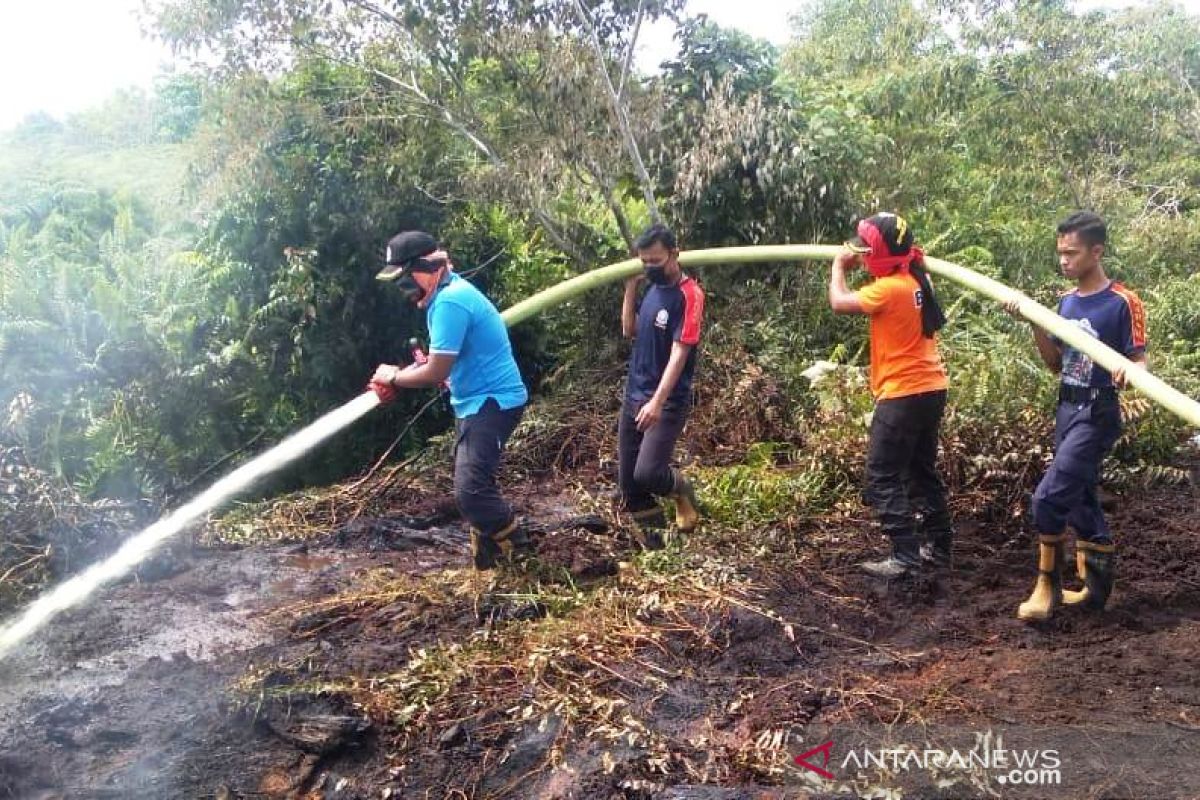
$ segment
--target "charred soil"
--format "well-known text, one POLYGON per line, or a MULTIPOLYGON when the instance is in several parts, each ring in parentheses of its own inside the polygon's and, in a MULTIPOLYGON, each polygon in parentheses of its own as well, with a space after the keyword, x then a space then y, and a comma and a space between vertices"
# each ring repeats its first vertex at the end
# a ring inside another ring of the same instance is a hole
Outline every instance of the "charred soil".
POLYGON ((1033 584, 1034 556, 1031 534, 960 513, 953 571, 885 584, 859 575, 854 565, 882 548, 864 513, 795 521, 786 528, 696 533, 660 552, 642 553, 620 521, 568 486, 529 483, 517 491, 541 551, 538 558, 479 577, 467 569, 467 542, 460 524, 432 499, 422 513, 358 518, 303 542, 177 550, 173 570, 110 588, 90 605, 67 613, 0 667, 0 797, 557 798, 738 798, 863 796, 889 789, 910 797, 1196 797, 1200 782, 1200 513, 1194 488, 1165 489, 1119 498, 1109 518, 1121 538, 1117 590, 1104 613, 1063 609, 1045 624, 1023 625, 1013 613, 1033 584), (983 748, 1039 754, 1033 769, 976 762, 967 766, 897 758, 898 749, 981 752, 983 748))

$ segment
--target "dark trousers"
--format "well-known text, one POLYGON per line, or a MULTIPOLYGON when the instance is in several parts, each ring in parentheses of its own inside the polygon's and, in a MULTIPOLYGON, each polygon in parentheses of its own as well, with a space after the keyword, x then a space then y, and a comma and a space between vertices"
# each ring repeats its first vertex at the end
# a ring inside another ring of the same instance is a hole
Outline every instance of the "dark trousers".
POLYGON ((916 534, 915 511, 923 515, 923 531, 932 540, 951 534, 951 523, 947 506, 945 487, 937 471, 938 436, 947 396, 945 390, 880 401, 876 404, 870 430, 864 499, 878 514, 884 531, 890 536, 909 536, 916 534))
POLYGON ((674 448, 689 415, 690 408, 666 405, 658 422, 645 432, 638 431, 635 419, 638 408, 625 399, 620 416, 618 429, 619 449, 619 484, 624 510, 632 512, 650 509, 657 505, 656 497, 671 494, 676 486, 671 463, 674 448))
POLYGON ((1033 495, 1032 512, 1034 524, 1039 533, 1050 535, 1062 533, 1068 523, 1075 529, 1080 539, 1101 544, 1111 544, 1111 534, 1100 506, 1097 490, 1103 458, 1119 438, 1121 430, 1119 404, 1115 392, 1108 392, 1088 402, 1060 402, 1056 408, 1055 457, 1033 495))
POLYGON ((513 510, 500 493, 495 478, 505 445, 523 415, 525 406, 502 410, 494 399, 489 398, 476 414, 456 420, 457 439, 454 454, 454 484, 455 500, 462 516, 473 527, 490 536, 506 526, 513 520, 513 510))

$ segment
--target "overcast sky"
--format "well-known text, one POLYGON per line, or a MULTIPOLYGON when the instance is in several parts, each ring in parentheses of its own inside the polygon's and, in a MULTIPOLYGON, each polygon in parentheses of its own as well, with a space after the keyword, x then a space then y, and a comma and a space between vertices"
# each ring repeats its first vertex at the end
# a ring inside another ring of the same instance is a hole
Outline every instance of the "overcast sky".
POLYGON ((169 60, 169 53, 159 44, 143 37, 134 11, 141 8, 141 0, 0 0, 0 111, 0 130, 9 128, 37 109, 59 116, 98 104, 117 88, 132 85, 150 87, 161 66, 169 60))
MULTIPOLYGON (((8 129, 38 109, 60 117, 96 105, 117 88, 131 86, 151 87, 155 76, 170 65, 170 54, 162 45, 143 36, 138 16, 143 0, 0 0, 0 130, 8 129)), ((690 0, 688 7, 692 14, 706 13, 714 21, 782 45, 789 33, 788 17, 806 0, 690 0)), ((662 24, 643 29, 638 62, 647 70, 673 55, 670 24, 662 24)), ((1077 4, 1089 7, 1128 5, 1120 0, 1085 0, 1077 4)), ((1200 0, 1187 0, 1184 4, 1195 13, 1200 13, 1200 0)))

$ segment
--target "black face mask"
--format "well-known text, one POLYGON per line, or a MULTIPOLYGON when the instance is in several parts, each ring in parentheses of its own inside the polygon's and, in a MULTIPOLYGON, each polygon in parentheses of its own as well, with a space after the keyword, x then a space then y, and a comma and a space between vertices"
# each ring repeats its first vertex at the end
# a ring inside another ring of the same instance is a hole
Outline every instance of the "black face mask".
POLYGON ((665 263, 660 265, 644 265, 644 273, 648 281, 654 285, 665 286, 670 284, 670 280, 666 273, 665 263))
MULTIPOLYGON (((424 258, 413 260, 405 272, 396 282, 397 288, 409 301, 415 305, 427 299, 429 293, 414 279, 413 274, 417 272, 428 274, 437 273, 447 262, 443 260, 432 261, 424 258)), ((445 275, 439 283, 439 287, 448 280, 449 276, 445 275)))
POLYGON ((396 287, 403 294, 407 300, 415 305, 425 298, 426 292, 414 279, 411 274, 404 274, 397 280, 396 287))

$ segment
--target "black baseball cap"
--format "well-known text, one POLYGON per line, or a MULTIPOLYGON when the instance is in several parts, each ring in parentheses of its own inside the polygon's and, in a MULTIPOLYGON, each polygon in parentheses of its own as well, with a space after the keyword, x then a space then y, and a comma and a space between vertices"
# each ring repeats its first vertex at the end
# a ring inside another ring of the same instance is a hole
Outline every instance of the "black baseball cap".
POLYGON ((878 256, 903 256, 910 252, 914 239, 912 231, 903 217, 890 212, 881 212, 860 221, 857 226, 857 234, 846 242, 846 246, 858 253, 872 252, 880 242, 887 247, 888 253, 874 253, 878 256))
POLYGON ((392 237, 387 244, 385 259, 385 268, 375 275, 378 280, 391 281, 401 276, 406 269, 423 272, 433 272, 443 264, 445 260, 427 261, 422 258, 439 250, 439 244, 433 236, 423 231, 413 230, 399 233, 392 237))

